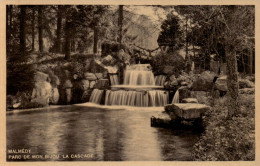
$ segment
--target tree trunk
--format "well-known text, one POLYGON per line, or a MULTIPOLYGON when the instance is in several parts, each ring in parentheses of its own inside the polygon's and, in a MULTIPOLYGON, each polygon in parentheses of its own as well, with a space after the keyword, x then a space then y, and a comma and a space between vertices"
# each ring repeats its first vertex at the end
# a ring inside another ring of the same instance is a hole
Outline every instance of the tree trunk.
POLYGON ((43 52, 43 37, 42 35, 43 31, 43 27, 42 23, 43 15, 42 17, 43 13, 42 10, 42 6, 38 6, 38 35, 39 47, 39 51, 42 52, 43 52))
POLYGON ((227 78, 228 96, 228 117, 231 118, 239 108, 238 105, 238 78, 237 65, 236 52, 234 47, 228 44, 225 47, 226 58, 227 68, 227 78))
POLYGON ((122 48, 121 43, 122 45, 122 34, 123 20, 123 5, 119 5, 119 16, 118 20, 119 32, 119 42, 120 46, 119 44, 120 50, 122 48))
POLYGON ((71 39, 70 30, 70 21, 69 23, 68 18, 66 18, 65 29, 65 59, 68 60, 71 58, 71 47, 70 49, 71 45, 71 41, 70 37, 71 39))
POLYGON ((97 52, 98 38, 98 29, 95 25, 94 30, 94 38, 93 49, 93 53, 96 54, 97 52))
POLYGON ((242 59, 243 69, 243 73, 246 74, 246 70, 245 63, 244 54, 242 54, 242 59))
POLYGON ((187 39, 188 35, 187 37, 188 29, 187 30, 188 25, 188 18, 186 18, 185 31, 186 38, 185 41, 185 47, 186 57, 186 61, 190 60, 189 59, 188 54, 188 37, 187 39))
POLYGON ((55 44, 56 48, 56 53, 60 53, 61 51, 61 37, 62 21, 62 11, 61 6, 58 6, 57 19, 57 28, 56 35, 57 33, 56 46, 55 44))
POLYGON ((33 6, 32 11, 32 26, 31 24, 32 28, 32 51, 36 50, 35 49, 35 9, 33 6))
POLYGON ((26 52, 26 40, 25 27, 25 23, 26 7, 24 6, 20 6, 20 19, 19 17, 20 21, 20 50, 21 56, 24 56, 26 52))
POLYGON ((249 65, 249 70, 250 76, 252 76, 253 70, 253 55, 251 47, 249 50, 249 59, 248 64, 249 62, 248 67, 249 65))
POLYGON ((9 53, 13 51, 13 48, 11 47, 13 44, 13 40, 11 39, 11 35, 13 32, 13 27, 12 23, 13 15, 13 5, 10 5, 9 12, 10 13, 9 16, 9 33, 10 31, 9 36, 9 40, 10 38, 8 45, 9 43, 9 50, 8 48, 9 53))
POLYGON ((10 26, 9 20, 10 14, 10 5, 7 5, 6 8, 6 33, 7 31, 6 40, 6 45, 7 55, 10 55, 10 37, 11 39, 10 26))

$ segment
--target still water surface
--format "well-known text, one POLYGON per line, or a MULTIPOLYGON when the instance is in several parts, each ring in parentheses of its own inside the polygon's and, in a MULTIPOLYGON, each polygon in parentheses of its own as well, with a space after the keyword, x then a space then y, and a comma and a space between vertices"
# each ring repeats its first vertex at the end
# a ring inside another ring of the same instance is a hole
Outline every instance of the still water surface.
POLYGON ((75 160, 120 161, 138 161, 187 160, 191 160, 192 147, 198 140, 199 134, 191 131, 176 130, 150 127, 150 117, 158 113, 158 111, 129 110, 121 109, 116 110, 78 106, 68 106, 52 109, 46 109, 41 111, 10 114, 7 115, 7 149, 17 149, 22 148, 31 149, 31 154, 43 155, 59 155, 59 158, 47 159, 31 159, 34 160, 75 160), (70 156, 76 154, 86 154, 94 157, 74 158, 70 156), (63 158, 62 155, 67 155, 71 157, 63 158))

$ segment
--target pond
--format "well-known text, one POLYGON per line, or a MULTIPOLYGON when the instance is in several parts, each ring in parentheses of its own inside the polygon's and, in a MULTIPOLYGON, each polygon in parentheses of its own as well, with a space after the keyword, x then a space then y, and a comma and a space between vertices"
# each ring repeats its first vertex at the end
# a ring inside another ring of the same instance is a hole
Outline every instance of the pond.
MULTIPOLYGON (((21 160, 42 161, 59 160, 96 161, 171 161, 173 160, 184 161, 192 160, 192 150, 193 146, 198 140, 200 134, 190 130, 179 130, 160 128, 154 128, 150 126, 150 117, 158 113, 163 108, 157 109, 144 109, 140 108, 124 109, 124 107, 118 109, 89 106, 75 105, 73 106, 66 106, 54 108, 48 108, 36 111, 28 111, 17 113, 7 114, 7 150, 14 149, 30 149, 30 158, 21 160)), ((8 159, 7 153, 7 160, 13 161, 13 159, 8 159)))

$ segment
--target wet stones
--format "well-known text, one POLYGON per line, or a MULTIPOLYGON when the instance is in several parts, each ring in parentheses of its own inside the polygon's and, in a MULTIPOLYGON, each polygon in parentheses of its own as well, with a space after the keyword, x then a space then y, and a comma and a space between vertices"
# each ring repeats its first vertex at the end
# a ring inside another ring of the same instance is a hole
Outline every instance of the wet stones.
POLYGON ((221 76, 223 77, 220 77, 216 80, 215 85, 215 87, 214 88, 218 90, 225 91, 227 91, 227 77, 225 76, 221 76))
POLYGON ((50 77, 46 74, 41 72, 36 72, 35 76, 34 77, 34 82, 35 80, 34 86, 31 97, 31 102, 34 102, 44 106, 47 106, 52 95, 52 87, 49 81, 48 83, 47 80, 50 77))
POLYGON ((100 89, 105 89, 109 88, 109 80, 107 79, 101 79, 97 80, 97 81, 95 85, 95 88, 100 89))
POLYGON ((97 80, 97 76, 93 73, 86 72, 85 74, 84 72, 84 79, 87 80, 92 81, 96 81, 97 80))
POLYGON ((199 118, 201 118, 204 113, 210 109, 210 107, 203 104, 193 103, 180 103, 176 104, 166 105, 165 108, 166 113, 173 113, 179 118, 185 120, 193 120, 199 118))
POLYGON ((151 126, 154 127, 166 126, 171 124, 172 119, 167 113, 163 112, 156 115, 151 117, 151 126))
POLYGON ((83 79, 84 80, 81 80, 83 91, 82 97, 81 98, 82 102, 87 102, 89 99, 92 91, 96 83, 96 81, 83 79))

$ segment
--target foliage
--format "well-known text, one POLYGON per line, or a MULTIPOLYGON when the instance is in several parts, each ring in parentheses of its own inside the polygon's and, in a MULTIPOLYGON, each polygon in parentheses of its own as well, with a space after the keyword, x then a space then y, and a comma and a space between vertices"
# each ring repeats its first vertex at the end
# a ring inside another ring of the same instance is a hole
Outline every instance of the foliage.
POLYGON ((21 50, 21 45, 20 41, 21 35, 21 29, 20 25, 21 21, 21 8, 25 9, 26 7, 17 6, 12 8, 12 11, 13 17, 18 17, 15 19, 13 18, 11 23, 9 20, 7 22, 8 26, 11 26, 12 30, 7 38, 7 46, 6 44, 7 50, 7 94, 11 94, 14 95, 19 91, 24 91, 32 89, 33 83, 33 75, 34 73, 32 64, 28 63, 30 56, 29 58, 28 52, 29 52, 27 47, 22 49, 24 49, 25 50, 21 50))
POLYGON ((114 58, 118 58, 116 57, 119 50, 122 49, 124 49, 126 51, 128 50, 126 46, 123 44, 121 44, 121 48, 120 49, 120 44, 119 43, 111 42, 103 42, 101 46, 102 50, 102 56, 112 55, 114 58))
POLYGON ((169 51, 173 52, 174 50, 179 49, 182 45, 183 41, 182 40, 182 33, 180 25, 180 21, 179 17, 173 14, 174 13, 170 13, 167 15, 167 19, 162 23, 161 28, 162 30, 159 35, 157 41, 159 46, 169 46, 169 51))
POLYGON ((159 54, 154 57, 153 58, 151 64, 152 67, 155 74, 169 74, 169 76, 173 74, 176 76, 178 76, 185 67, 184 58, 176 52, 172 53, 165 53, 167 54, 161 53, 159 54), (171 72, 167 73, 164 73, 164 68, 168 66, 171 66, 173 68, 171 72))
POLYGON ((200 46, 200 54, 207 56, 212 54, 216 54, 216 59, 225 62, 225 47, 227 43, 233 45, 236 50, 236 53, 240 56, 246 53, 247 57, 243 59, 248 59, 249 53, 248 49, 252 49, 255 47, 254 38, 254 26, 255 22, 254 13, 255 11, 254 6, 208 6, 205 5, 201 6, 176 6, 174 7, 177 12, 185 18, 189 20, 187 37, 190 45, 200 46))
POLYGON ((203 118, 204 125, 206 126, 205 132, 201 135, 200 140, 196 143, 194 147, 194 151, 193 155, 195 160, 223 161, 249 160, 255 160, 255 123, 254 119, 255 115, 255 110, 254 95, 240 95, 239 97, 240 109, 236 113, 231 119, 227 118, 228 113, 227 108, 227 97, 219 98, 215 103, 215 104, 207 114, 203 118))

